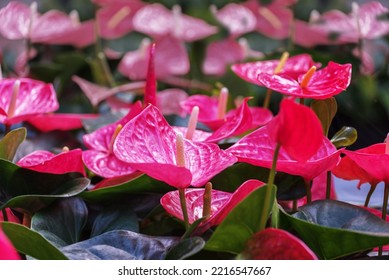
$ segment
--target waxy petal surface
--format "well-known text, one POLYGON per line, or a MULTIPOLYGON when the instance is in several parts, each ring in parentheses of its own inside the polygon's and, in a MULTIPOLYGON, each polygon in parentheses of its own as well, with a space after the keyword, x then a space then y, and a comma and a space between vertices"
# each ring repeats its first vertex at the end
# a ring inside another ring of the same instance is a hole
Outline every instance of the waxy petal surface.
POLYGON ((8 78, 10 79, 4 79, 0 81, 0 106, 3 111, 7 113, 7 115, 0 115, 0 122, 6 124, 13 124, 27 120, 32 116, 43 113, 47 113, 55 111, 59 108, 59 104, 57 100, 56 94, 52 84, 47 84, 43 82, 26 78, 22 78, 18 79, 20 82, 19 92, 16 98, 15 108, 14 112, 10 115, 9 109, 13 93, 14 84, 17 79, 8 78))
POLYGON ((346 64, 342 65, 333 62, 329 62, 328 66, 314 73, 307 86, 302 86, 301 83, 304 75, 300 75, 297 80, 287 75, 274 75, 266 73, 260 73, 257 78, 260 85, 281 93, 302 98, 325 99, 343 92, 349 85, 351 81, 351 71, 352 69, 351 64, 346 64))
POLYGON ((245 251, 243 253, 246 258, 256 260, 317 260, 318 258, 308 246, 301 240, 287 231, 281 229, 271 228, 268 228, 256 233, 247 243, 245 251))
MULTIPOLYGON (((280 60, 276 59, 274 60, 268 60, 251 62, 235 64, 231 66, 232 71, 240 77, 245 80, 251 83, 255 84, 259 84, 257 77, 261 73, 267 73, 272 75, 279 64, 280 60)), ((279 73, 281 75, 287 75, 296 78, 300 75, 305 73, 313 66, 320 67, 320 64, 313 61, 311 56, 307 54, 302 54, 294 56, 287 59, 285 64, 279 73)))
MULTIPOLYGON (((340 158, 340 153, 326 137, 322 136, 321 144, 315 154, 310 157, 306 162, 299 162, 294 159, 281 147, 278 158, 276 167, 277 171, 285 172, 289 174, 301 176, 307 180, 311 180, 324 172, 332 169, 338 162, 340 158)), ((267 168, 271 168, 276 143, 269 134, 268 126, 264 126, 244 137, 235 144, 226 150, 238 157, 238 162, 246 162, 250 164, 267 168)))
POLYGON ((184 140, 185 159, 186 167, 178 167, 176 160, 177 153, 176 148, 176 134, 173 128, 169 125, 160 112, 155 106, 150 105, 140 114, 125 125, 115 141, 114 148, 115 155, 121 160, 129 163, 137 169, 156 179, 161 180, 175 187, 182 188, 190 185, 197 186, 202 186, 211 178, 224 169, 236 162, 236 158, 230 154, 220 149, 216 144, 194 143, 188 140, 184 140))
POLYGON ((27 38, 29 35, 29 28, 31 20, 31 11, 30 7, 22 3, 15 1, 11 1, 9 4, 0 10, 0 20, 2 23, 0 26, 0 34, 6 38, 12 40, 27 38))
POLYGON ((89 119, 94 119, 100 116, 97 114, 83 114, 61 113, 54 114, 43 114, 31 117, 28 120, 29 123, 38 129, 43 132, 47 132, 55 130, 59 130, 64 131, 79 129, 83 127, 82 120, 89 119))
POLYGON ((0 260, 19 260, 21 259, 16 250, 13 246, 12 244, 7 237, 0 228, 0 260))
POLYGON ((40 150, 34 152, 25 156, 18 161, 16 165, 32 170, 45 173, 62 174, 72 172, 76 172, 86 175, 82 159, 82 149, 75 149, 69 151, 58 154, 54 154, 48 151, 40 150))

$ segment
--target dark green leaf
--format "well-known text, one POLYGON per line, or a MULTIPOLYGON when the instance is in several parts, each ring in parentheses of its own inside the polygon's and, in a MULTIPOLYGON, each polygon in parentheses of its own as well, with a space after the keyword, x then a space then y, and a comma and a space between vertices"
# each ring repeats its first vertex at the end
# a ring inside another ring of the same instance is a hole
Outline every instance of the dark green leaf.
POLYGON ((31 228, 39 233, 56 246, 60 247, 79 242, 82 231, 87 221, 88 215, 88 211, 84 201, 79 198, 75 197, 61 200, 45 209, 36 213, 33 217, 32 220, 31 228))
POLYGON ((87 240, 61 248, 61 250, 68 258, 76 260, 126 260, 159 260, 164 259, 168 250, 179 242, 178 237, 154 237, 128 231, 122 230, 115 231, 111 231, 87 240))
MULTIPOLYGON (((276 187, 266 185, 254 191, 234 208, 217 228, 208 241, 206 245, 205 249, 214 251, 227 252, 238 254, 243 251, 247 241, 253 234, 259 230, 261 216, 262 216, 264 202, 266 190, 271 192, 271 202, 270 207, 272 206, 275 199, 276 187)), ((267 216, 271 213, 265 213, 267 216)))
POLYGON ((182 260, 187 258, 199 252, 203 249, 205 245, 205 241, 200 237, 193 237, 188 239, 184 239, 181 241, 176 245, 169 250, 165 258, 165 259, 170 260, 182 260))
POLYGON ((331 97, 323 100, 316 100, 312 101, 311 106, 311 107, 314 111, 318 117, 322 125, 324 135, 328 135, 329 128, 334 117, 335 117, 337 110, 337 103, 335 98, 331 97))
POLYGON ((12 161, 20 144, 26 139, 27 130, 23 127, 21 127, 21 128, 15 129, 6 134, 0 141, 0 158, 3 159, 7 160, 12 161))
POLYGON ((68 258, 41 235, 35 231, 31 230, 26 227, 19 224, 7 222, 1 222, 0 224, 2 229, 17 250, 25 255, 30 256, 36 259, 43 260, 65 260, 68 258))
POLYGON ((331 200, 314 201, 313 203, 301 207, 294 215, 289 215, 281 211, 281 217, 283 226, 290 227, 295 230, 302 240, 322 259, 337 259, 352 254, 366 251, 382 245, 389 244, 389 224, 373 214, 359 207, 344 202, 331 200))
POLYGON ((138 232, 139 228, 138 217, 131 208, 127 207, 120 207, 116 206, 114 207, 110 207, 101 211, 94 221, 92 228, 91 237, 97 236, 103 233, 108 232, 114 230, 126 230, 134 232, 138 232))

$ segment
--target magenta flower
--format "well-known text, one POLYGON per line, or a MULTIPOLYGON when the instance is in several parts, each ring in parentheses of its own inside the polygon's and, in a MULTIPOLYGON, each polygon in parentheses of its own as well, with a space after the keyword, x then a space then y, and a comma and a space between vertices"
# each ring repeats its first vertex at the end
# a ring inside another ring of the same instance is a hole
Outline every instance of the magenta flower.
POLYGON ((56 130, 65 131, 79 129, 83 128, 82 120, 95 119, 100 116, 97 114, 84 114, 62 113, 56 113, 54 114, 51 113, 47 114, 42 114, 35 116, 31 117, 26 121, 39 130, 43 132, 47 132, 56 130))
POLYGON ((0 260, 19 260, 21 259, 15 248, 14 248, 12 244, 7 237, 0 228, 0 260))
POLYGON ((40 150, 34 152, 25 156, 16 163, 21 167, 40 172, 46 173, 59 174, 63 174, 71 172, 77 172, 85 176, 86 176, 84 165, 82 159, 82 150, 80 149, 68 150, 70 149, 65 148, 64 151, 58 154, 54 154, 48 151, 40 150))
POLYGON ((202 186, 214 176, 224 169, 236 162, 236 158, 230 154, 220 149, 216 144, 208 143, 199 143, 180 138, 164 118, 160 111, 154 105, 149 105, 141 113, 126 124, 118 135, 113 147, 114 153, 118 159, 126 162, 134 168, 141 171, 154 178, 163 181, 172 186, 179 188, 185 188, 191 185, 197 187, 202 186))
MULTIPOLYGON (((244 183, 232 193, 216 190, 212 190, 211 199, 211 212, 209 217, 200 224, 196 230, 196 234, 200 234, 204 232, 208 229, 216 225, 220 224, 233 208, 253 191, 260 187, 264 186, 263 182, 256 180, 249 180, 244 183)), ((185 196, 187 205, 189 222, 190 224, 203 217, 203 201, 205 190, 204 188, 192 188, 186 189, 185 196)), ((161 204, 168 213, 180 220, 184 220, 180 202, 179 190, 166 193, 161 199, 161 204)))
MULTIPOLYGON (((259 84, 257 77, 261 73, 275 74, 276 69, 278 68, 281 62, 278 58, 273 60, 269 60, 250 62, 235 64, 231 66, 232 71, 236 74, 241 78, 251 83, 255 84, 259 84)), ((286 60, 281 69, 277 70, 278 74, 282 75, 286 75, 297 79, 300 75, 304 74, 313 66, 320 67, 320 63, 315 63, 310 55, 306 54, 301 54, 294 56, 290 57, 286 60)))
POLYGON ((12 78, 0 80, 0 122, 7 125, 12 125, 27 120, 32 117, 37 115, 56 111, 59 107, 55 91, 52 85, 36 80, 25 78, 16 79, 12 78))
POLYGON ((30 40, 33 43, 56 44, 67 44, 79 47, 84 47, 93 43, 95 39, 93 31, 94 24, 92 20, 80 24, 76 11, 69 15, 57 10, 52 10, 42 15, 37 12, 36 3, 29 6, 12 0, 9 4, 0 10, 0 19, 3 23, 0 27, 0 33, 6 38, 11 40, 24 39, 30 40))
POLYGON ((286 75, 280 74, 259 73, 257 77, 258 81, 258 84, 273 90, 277 92, 292 96, 303 98, 324 99, 331 97, 340 93, 345 90, 349 86, 351 79, 351 72, 352 68, 351 64, 338 64, 330 61, 326 67, 315 72, 316 68, 314 65, 306 74, 300 76, 296 79, 286 75))
POLYGON ((141 103, 137 102, 127 114, 127 115, 115 123, 104 126, 89 134, 84 134, 83 139, 84 143, 88 149, 88 150, 83 151, 82 157, 83 161, 87 168, 94 172, 96 174, 104 178, 110 178, 132 174, 137 171, 133 167, 119 159, 113 152, 113 144, 119 132, 125 124, 141 112, 141 103))

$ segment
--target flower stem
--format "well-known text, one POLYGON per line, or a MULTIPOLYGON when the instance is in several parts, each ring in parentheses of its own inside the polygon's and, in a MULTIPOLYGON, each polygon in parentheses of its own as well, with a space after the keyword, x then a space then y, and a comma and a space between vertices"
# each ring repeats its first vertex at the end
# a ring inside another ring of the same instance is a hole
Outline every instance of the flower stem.
POLYGON ((306 189, 307 203, 313 202, 312 201, 312 194, 311 189, 312 181, 310 181, 304 180, 306 189))
POLYGON ((332 175, 331 171, 327 171, 326 186, 326 199, 329 200, 331 196, 331 181, 332 175))
POLYGON ((267 89, 265 99, 263 104, 263 108, 267 109, 269 108, 272 92, 272 90, 271 89, 267 89))
POLYGON ((265 196, 264 204, 262 210, 262 214, 260 220, 259 226, 259 230, 265 229, 268 218, 268 213, 269 213, 272 202, 270 201, 271 197, 271 194, 270 187, 273 186, 276 172, 276 168, 277 160, 279 152, 281 146, 278 142, 274 151, 273 158, 272 166, 270 172, 266 189, 265 196))
POLYGON ((368 207, 371 197, 374 192, 376 188, 377 184, 372 184, 370 187, 370 189, 366 197, 365 204, 364 202, 364 207, 368 207))
POLYGON ((185 189, 181 188, 179 190, 179 194, 181 206, 184 220, 185 228, 186 229, 190 228, 189 227, 189 219, 188 214, 186 201, 185 194, 185 189))
MULTIPOLYGON (((382 218, 385 222, 386 221, 387 209, 388 205, 389 189, 389 184, 385 182, 384 193, 383 201, 382 212, 382 218)), ((379 250, 378 255, 381 256, 382 256, 383 251, 383 247, 382 246, 378 248, 380 249, 379 250)))

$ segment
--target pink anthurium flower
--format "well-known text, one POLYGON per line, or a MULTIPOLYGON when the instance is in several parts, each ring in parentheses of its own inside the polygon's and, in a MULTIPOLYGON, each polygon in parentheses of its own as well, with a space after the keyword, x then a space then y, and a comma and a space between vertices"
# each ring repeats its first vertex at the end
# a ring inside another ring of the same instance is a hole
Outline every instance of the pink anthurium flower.
POLYGON ((84 47, 93 43, 95 39, 93 31, 94 25, 92 20, 82 23, 79 22, 77 11, 69 15, 57 10, 52 10, 42 15, 38 13, 36 3, 29 6, 12 0, 9 4, 0 10, 0 19, 3 23, 0 28, 0 34, 11 40, 21 39, 25 39, 29 40, 33 43, 56 44, 67 44, 79 47, 84 47))
POLYGON ((298 175, 309 181, 316 177, 322 173, 331 169, 336 165, 339 159, 340 153, 335 147, 323 134, 321 125, 315 114, 310 108, 297 104, 290 100, 284 99, 281 103, 280 113, 275 117, 266 125, 245 136, 227 150, 238 157, 238 161, 268 168, 272 167, 273 155, 277 145, 281 145, 277 161, 277 171, 298 175))
POLYGON ((64 131, 79 129, 83 127, 82 120, 99 118, 99 114, 84 114, 62 113, 51 113, 47 114, 43 114, 31 117, 26 121, 39 130, 43 132, 47 132, 55 130, 59 130, 64 131))
POLYGON ((270 121, 272 117, 272 113, 268 109, 258 108, 252 110, 247 104, 248 98, 236 109, 226 112, 226 104, 228 96, 228 90, 224 87, 220 93, 219 97, 212 97, 204 95, 193 95, 189 97, 181 103, 182 110, 189 114, 195 106, 199 107, 199 121, 211 129, 215 131, 223 127, 218 133, 223 133, 235 126, 234 131, 231 131, 230 136, 237 135, 252 128, 264 125, 270 121), (242 124, 244 124, 243 128, 236 131, 242 124), (256 122, 252 122, 254 118, 256 122))
POLYGON ((145 6, 145 3, 137 0, 130 0, 128 1, 108 1, 97 11, 96 15, 96 19, 98 23, 99 30, 99 34, 102 38, 109 39, 114 39, 119 38, 130 32, 134 30, 133 23, 133 18, 137 11, 141 8, 145 6))
POLYGON ((39 150, 25 156, 16 163, 21 167, 40 172, 47 173, 58 174, 62 174, 72 172, 77 172, 85 176, 86 176, 84 165, 82 159, 82 150, 80 149, 69 150, 68 148, 64 148, 62 152, 58 154, 54 154, 48 151, 43 150, 39 150))
POLYGON ((304 74, 313 66, 320 67, 320 63, 315 63, 310 55, 306 54, 300 54, 287 58, 285 62, 281 62, 279 59, 259 61, 242 63, 235 64, 231 66, 232 71, 236 74, 241 78, 251 83, 259 84, 257 77, 261 73, 265 73, 274 74, 280 63, 284 63, 277 72, 281 75, 286 75, 297 79, 300 75, 304 74))
POLYGON ((0 227, 0 260, 19 260, 21 259, 19 255, 14 247, 10 241, 4 233, 0 227))
POLYGON ((316 260, 318 259, 314 252, 302 241, 287 231, 281 229, 271 228, 267 228, 254 234, 247 243, 244 251, 241 256, 245 259, 262 260, 316 260))
POLYGON ((133 168, 137 169, 158 180, 161 180, 174 187, 181 188, 185 188, 191 185, 197 187, 204 185, 211 178, 218 173, 236 162, 236 158, 230 154, 220 149, 216 144, 208 143, 199 143, 190 141, 179 137, 174 130, 167 122, 159 110, 154 105, 149 105, 141 113, 126 124, 116 138, 113 149, 116 156, 121 160, 130 164, 133 168))
POLYGON ((259 84, 280 93, 292 96, 303 98, 323 99, 331 97, 344 91, 349 86, 351 79, 351 64, 339 64, 330 61, 326 67, 317 71, 315 66, 308 70, 306 74, 301 75, 296 79, 286 75, 279 74, 259 73, 257 77, 259 84))
POLYGON ((136 31, 146 34, 155 39, 168 36, 171 36, 185 42, 190 42, 205 38, 217 32, 217 28, 208 24, 203 20, 182 14, 181 9, 178 5, 174 6, 172 10, 170 10, 160 4, 156 3, 145 6, 136 13, 133 19, 133 24, 136 31))
POLYGON ((55 91, 52 85, 36 80, 25 78, 16 79, 12 78, 8 78, 0 80, 0 122, 7 125, 12 125, 29 119, 30 117, 44 113, 56 111, 59 107, 55 91))
MULTIPOLYGON (((232 193, 222 191, 213 189, 211 193, 211 212, 208 218, 207 218, 200 224, 196 230, 196 234, 200 234, 204 232, 208 229, 216 225, 220 224, 233 208, 253 191, 265 185, 263 182, 256 180, 249 180, 245 182, 232 193)), ((186 190, 185 195, 187 205, 189 222, 190 224, 203 217, 204 198, 205 190, 204 188, 191 188, 186 190)), ((183 221, 184 219, 181 207, 179 193, 178 191, 172 191, 165 194, 161 199, 161 204, 169 214, 183 221)))
POLYGON ((132 174, 137 171, 133 167, 119 159, 113 152, 113 144, 119 132, 125 124, 141 112, 141 103, 138 101, 124 117, 115 123, 104 126, 89 134, 84 134, 83 139, 84 143, 88 149, 88 150, 83 151, 82 158, 87 168, 94 172, 96 174, 104 178, 110 178, 132 174))
POLYGON ((4 209, 6 214, 6 219, 4 218, 3 211, 0 211, 0 221, 4 221, 6 220, 10 222, 17 223, 21 223, 21 220, 14 214, 10 208, 6 208, 4 209))

